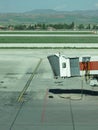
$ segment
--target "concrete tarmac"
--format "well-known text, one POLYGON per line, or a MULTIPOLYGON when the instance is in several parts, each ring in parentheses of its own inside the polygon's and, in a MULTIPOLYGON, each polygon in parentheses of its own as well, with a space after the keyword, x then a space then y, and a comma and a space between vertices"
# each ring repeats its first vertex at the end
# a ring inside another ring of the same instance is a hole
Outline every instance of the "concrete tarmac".
POLYGON ((58 47, 62 48, 60 47, 65 48, 63 47, 68 48, 85 48, 85 49, 89 48, 93 49, 91 48, 98 48, 98 43, 46 43, 48 44, 44 43, 0 43, 0 47, 4 48, 8 47, 6 48, 12 48, 10 47, 18 48, 16 47, 21 48, 22 47, 31 48, 29 47, 34 48, 32 47, 38 48, 36 47, 41 48, 45 48, 43 47, 49 48, 47 47, 54 48, 58 47))
POLYGON ((95 129, 93 130, 98 130, 98 96, 94 96, 86 94, 73 94, 75 93, 67 94, 54 94, 49 92, 49 89, 80 89, 82 88, 97 91, 98 87, 92 87, 86 83, 84 78, 79 77, 62 79, 61 78, 57 79, 57 80, 53 78, 53 74, 47 58, 48 55, 53 54, 59 52, 68 56, 73 56, 73 55, 77 56, 86 55, 98 55, 98 49, 67 49, 61 50, 63 49, 50 49, 44 50, 38 49, 34 50, 30 49, 11 49, 2 49, 0 52, 0 118, 0 129, 3 130, 61 130, 90 130, 95 129), (34 71, 38 63, 40 58, 42 58, 42 61, 35 74, 27 90, 22 97, 20 102, 17 102, 17 99, 31 75, 34 71))

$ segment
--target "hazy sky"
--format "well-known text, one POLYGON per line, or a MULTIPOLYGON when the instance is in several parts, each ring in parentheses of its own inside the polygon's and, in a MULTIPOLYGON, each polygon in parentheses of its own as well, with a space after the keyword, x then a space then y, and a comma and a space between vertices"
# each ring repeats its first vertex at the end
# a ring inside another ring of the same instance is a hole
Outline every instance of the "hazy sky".
POLYGON ((64 11, 64 10, 68 11, 77 10, 90 10, 88 9, 93 10, 91 9, 97 10, 98 8, 98 0, 0 0, 0 12, 21 12, 30 11, 34 9, 51 9, 60 10, 64 11))

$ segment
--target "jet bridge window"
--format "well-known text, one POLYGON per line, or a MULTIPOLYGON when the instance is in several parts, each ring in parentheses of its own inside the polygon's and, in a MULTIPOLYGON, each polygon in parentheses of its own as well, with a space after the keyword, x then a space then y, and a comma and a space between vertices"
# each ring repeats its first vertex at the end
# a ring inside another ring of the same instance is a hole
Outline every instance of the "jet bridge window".
POLYGON ((66 68, 66 63, 64 61, 62 64, 62 68, 66 68))

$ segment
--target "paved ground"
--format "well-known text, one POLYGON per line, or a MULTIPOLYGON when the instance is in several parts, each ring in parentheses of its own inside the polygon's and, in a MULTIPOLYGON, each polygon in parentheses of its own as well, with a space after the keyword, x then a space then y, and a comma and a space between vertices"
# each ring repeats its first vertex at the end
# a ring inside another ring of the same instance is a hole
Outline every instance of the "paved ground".
POLYGON ((3 37, 1 36, 6 37, 4 36, 11 37, 18 37, 16 36, 21 37, 23 36, 30 37, 32 36, 33 37, 37 36, 36 37, 40 36, 41 37, 55 37, 53 36, 58 37, 59 36, 60 37, 64 37, 62 36, 67 37, 72 37, 70 36, 77 37, 92 37, 90 36, 94 37, 98 37, 98 35, 96 34, 0 34, 0 37, 3 37))
POLYGON ((0 47, 4 48, 2 47, 9 47, 7 48, 14 47, 14 48, 17 47, 15 48, 19 47, 17 48, 21 47, 25 47, 29 48, 32 47, 36 47, 34 48, 41 47, 39 48, 44 47, 42 48, 47 47, 45 48, 50 47, 50 48, 54 47, 57 48, 55 47, 60 47, 65 48, 63 47, 69 48, 67 47, 74 48, 86 48, 84 49, 89 48, 97 48, 98 50, 98 43, 89 43, 91 44, 85 43, 65 43, 67 44, 62 43, 58 44, 60 43, 46 43, 48 44, 42 43, 36 43, 38 44, 34 43, 0 43, 0 47))
POLYGON ((0 118, 0 129, 3 130, 61 130, 90 130, 95 129, 93 130, 98 130, 98 96, 84 95, 82 93, 78 94, 54 94, 49 92, 49 89, 57 89, 55 88, 64 89, 80 89, 82 88, 97 91, 98 88, 89 86, 90 85, 85 83, 84 77, 80 77, 63 79, 59 79, 57 80, 53 79, 53 75, 48 61, 46 57, 51 54, 55 53, 60 52, 69 56, 76 55, 96 55, 98 54, 98 50, 88 49, 82 50, 78 49, 78 50, 73 49, 57 50, 31 50, 27 49, 29 50, 0 50, 0 118), (21 99, 20 102, 17 102, 18 97, 34 71, 41 57, 42 61, 40 65, 36 71, 31 83, 30 83, 29 87, 26 92, 21 99), (48 98, 51 97, 53 98, 48 98))

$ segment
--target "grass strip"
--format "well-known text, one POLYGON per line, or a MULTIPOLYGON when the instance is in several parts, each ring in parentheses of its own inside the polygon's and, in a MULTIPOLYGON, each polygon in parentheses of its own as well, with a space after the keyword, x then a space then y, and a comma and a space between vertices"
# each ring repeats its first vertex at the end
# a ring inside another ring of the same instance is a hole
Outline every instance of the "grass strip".
POLYGON ((94 34, 94 32, 92 31, 86 31, 88 32, 84 31, 78 31, 80 32, 76 31, 78 32, 74 31, 49 31, 51 32, 47 31, 1 31, 0 34, 94 34))
POLYGON ((14 37, 10 37, 4 36, 6 37, 0 37, 0 43, 14 43, 12 44, 17 43, 44 43, 42 44, 47 43, 57 43, 55 44, 60 43, 98 43, 98 37, 71 37, 73 36, 67 37, 63 37, 65 36, 59 37, 60 36, 56 37, 57 36, 51 37, 52 36, 48 37, 39 37, 41 36, 35 37, 25 37, 27 36, 23 37, 16 37, 12 36, 14 37))

